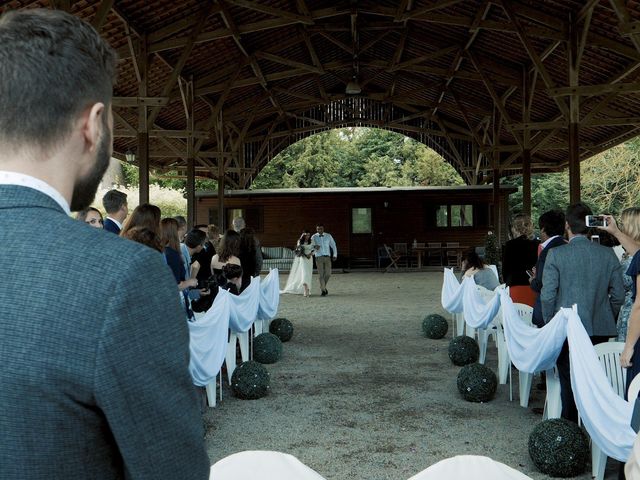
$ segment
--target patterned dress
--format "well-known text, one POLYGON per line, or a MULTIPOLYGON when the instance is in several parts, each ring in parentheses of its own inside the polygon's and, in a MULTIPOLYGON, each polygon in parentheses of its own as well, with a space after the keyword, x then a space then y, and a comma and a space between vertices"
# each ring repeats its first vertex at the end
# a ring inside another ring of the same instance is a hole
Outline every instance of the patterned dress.
POLYGON ((621 263, 623 271, 623 282, 625 290, 625 300, 620 310, 617 322, 617 330, 618 332, 617 341, 621 342, 625 342, 626 339, 628 322, 633 302, 633 286, 636 280, 627 274, 627 271, 634 257, 624 254, 621 260, 621 263))

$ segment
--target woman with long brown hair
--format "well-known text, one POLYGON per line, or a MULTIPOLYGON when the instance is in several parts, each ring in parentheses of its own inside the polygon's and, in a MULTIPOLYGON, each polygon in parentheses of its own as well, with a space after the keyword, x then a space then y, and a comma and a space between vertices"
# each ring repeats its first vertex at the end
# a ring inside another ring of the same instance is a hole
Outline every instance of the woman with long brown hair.
POLYGON ((144 203, 136 207, 133 212, 126 221, 120 234, 120 236, 125 236, 127 231, 135 227, 145 227, 152 231, 157 235, 160 236, 160 231, 161 211, 159 207, 148 203, 144 203))
POLYGON ((229 229, 224 234, 220 242, 218 252, 213 257, 211 263, 211 269, 214 275, 219 279, 218 284, 223 286, 226 282, 222 270, 223 266, 227 264, 233 264, 242 266, 239 256, 240 252, 240 234, 233 230, 229 229))

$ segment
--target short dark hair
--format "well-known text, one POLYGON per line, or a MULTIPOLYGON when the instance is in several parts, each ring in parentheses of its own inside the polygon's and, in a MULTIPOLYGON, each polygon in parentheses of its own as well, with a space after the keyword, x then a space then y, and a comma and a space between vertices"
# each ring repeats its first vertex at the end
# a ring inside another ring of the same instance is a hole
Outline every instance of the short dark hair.
POLYGON ((585 217, 588 215, 592 215, 592 211, 590 207, 584 203, 579 202, 568 206, 565 214, 567 223, 573 234, 585 234, 589 231, 586 225, 585 217))
POLYGON ((184 216, 178 215, 173 217, 178 223, 178 229, 183 228, 187 226, 187 222, 184 216))
POLYGON ((475 268, 480 269, 484 268, 485 264, 475 250, 475 248, 471 248, 464 252, 463 259, 466 263, 467 268, 475 268))
POLYGON ((242 277, 243 273, 243 269, 240 265, 232 264, 228 263, 228 264, 223 265, 222 269, 223 275, 227 280, 233 280, 231 279, 242 277))
POLYGON ((184 242, 187 247, 191 248, 195 248, 204 244, 206 240, 206 234, 198 229, 192 229, 186 234, 184 242))
POLYGON ((107 214, 114 213, 120 210, 127 202, 127 194, 120 191, 113 189, 115 190, 110 190, 105 193, 102 200, 103 206, 107 214))
POLYGON ((558 235, 563 235, 565 230, 565 215, 561 210, 555 209, 543 213, 539 218, 538 225, 541 230, 544 229, 545 233, 550 237, 558 235))
POLYGON ((84 109, 99 101, 110 106, 116 69, 117 54, 92 26, 78 18, 61 10, 37 9, 11 10, 0 18, 0 142, 35 145, 43 149, 55 145, 70 134, 74 120, 84 109))

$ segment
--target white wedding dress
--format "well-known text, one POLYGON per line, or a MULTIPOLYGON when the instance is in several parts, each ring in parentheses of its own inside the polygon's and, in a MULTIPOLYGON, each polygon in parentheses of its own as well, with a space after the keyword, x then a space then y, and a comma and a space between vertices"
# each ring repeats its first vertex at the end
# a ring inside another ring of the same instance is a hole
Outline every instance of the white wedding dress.
POLYGON ((304 294, 304 284, 306 283, 310 292, 313 269, 313 259, 310 255, 314 252, 314 244, 303 244, 302 247, 303 247, 305 256, 296 256, 293 262, 285 287, 280 293, 300 294, 304 294), (305 257, 309 254, 309 258, 305 257))

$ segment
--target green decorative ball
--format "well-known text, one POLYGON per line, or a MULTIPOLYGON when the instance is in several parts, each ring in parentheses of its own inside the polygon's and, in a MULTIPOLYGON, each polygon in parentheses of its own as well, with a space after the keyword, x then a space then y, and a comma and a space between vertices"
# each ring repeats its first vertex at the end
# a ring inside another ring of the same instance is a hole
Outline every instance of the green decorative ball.
POLYGON ((257 362, 253 361, 248 361, 242 363, 237 366, 232 375, 231 382, 232 391, 235 396, 241 399, 258 399, 264 396, 269 392, 270 386, 270 375, 264 366, 257 362))
POLYGON ((293 325, 288 319, 284 318, 276 318, 271 321, 269 328, 269 332, 276 335, 282 342, 287 342, 292 338, 293 334, 293 325))
POLYGON ((574 477, 584 472, 587 461, 590 455, 587 441, 581 430, 576 423, 563 419, 551 419, 539 423, 530 434, 528 448, 530 456, 537 468, 543 473, 553 477, 574 477))
POLYGON ((431 314, 426 316, 423 320, 422 325, 422 329, 424 334, 427 338, 434 339, 439 339, 443 338, 446 334, 448 330, 448 323, 446 319, 442 316, 438 314, 431 314))
POLYGON ((457 378, 457 387, 465 400, 472 402, 487 402, 493 398, 497 387, 497 378, 494 372, 489 368, 484 365, 477 363, 473 363, 463 367, 460 371, 457 378))
POLYGON ((449 359, 457 366, 462 366, 477 362, 479 358, 479 347, 475 339, 464 335, 455 337, 450 341, 448 349, 449 359))
POLYGON ((263 364, 271 364, 276 362, 282 357, 282 343, 278 337, 271 333, 263 333, 258 335, 254 338, 253 351, 254 360, 263 364))

